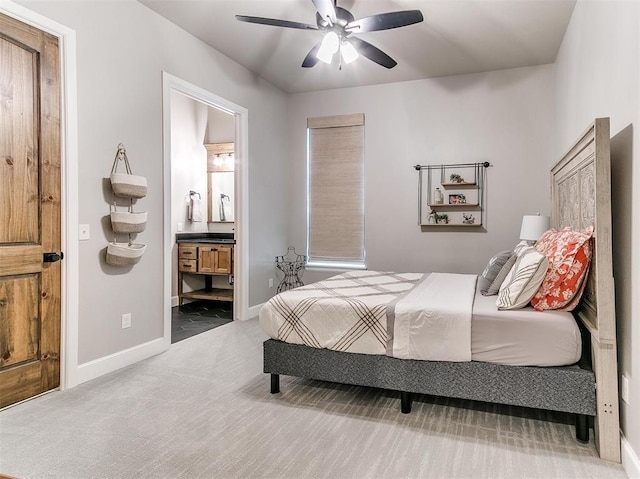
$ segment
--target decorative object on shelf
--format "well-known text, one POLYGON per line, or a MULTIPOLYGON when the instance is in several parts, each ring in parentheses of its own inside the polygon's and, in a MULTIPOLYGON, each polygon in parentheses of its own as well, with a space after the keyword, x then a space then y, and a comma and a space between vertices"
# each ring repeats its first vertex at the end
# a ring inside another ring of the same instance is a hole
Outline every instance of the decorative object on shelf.
POLYGON ((281 256, 276 256, 276 267, 284 273, 284 276, 277 289, 277 293, 292 289, 304 285, 301 279, 306 263, 306 256, 304 255, 297 254, 293 246, 289 246, 286 254, 281 256))
POLYGON ((110 213, 111 225, 114 236, 113 241, 108 244, 106 255, 106 263, 115 266, 129 266, 138 263, 146 250, 146 245, 141 243, 133 243, 131 234, 144 232, 148 216, 147 212, 133 212, 133 206, 134 198, 144 198, 147 193, 147 181, 145 177, 133 175, 129 163, 124 145, 119 143, 111 171, 110 180, 114 195, 113 203, 110 207, 110 213), (129 198, 129 203, 126 211, 118 211, 117 197, 129 198), (117 234, 128 234, 128 242, 117 242, 117 234), (124 164, 127 173, 117 173, 118 166, 121 160, 124 164))
POLYGON ((434 194, 434 204, 443 204, 444 200, 443 198, 443 194, 440 188, 436 188, 434 194))
POLYGON ((464 194, 449 194, 448 200, 450 205, 456 204, 466 204, 466 198, 464 194))
POLYGON ((448 224, 449 222, 448 214, 444 213, 442 214, 436 214, 436 223, 439 224, 448 224))
POLYGON ((482 226, 484 216, 486 193, 485 187, 486 169, 492 165, 488 162, 473 163, 417 165, 413 166, 418 172, 418 224, 423 227, 442 226, 453 227, 457 226, 474 227, 482 226), (443 190, 447 190, 447 203, 445 203, 443 190), (424 209, 423 199, 428 197, 428 201, 424 209), (446 221, 442 218, 446 215, 446 221))
POLYGON ((475 217, 470 213, 463 213, 462 216, 463 216, 463 220, 462 223, 465 224, 471 225, 475 223, 475 217))
POLYGON ((541 216, 539 212, 537 215, 527 215, 523 216, 520 234, 520 239, 526 241, 530 244, 535 243, 542 235, 545 232, 550 228, 550 216, 541 216))

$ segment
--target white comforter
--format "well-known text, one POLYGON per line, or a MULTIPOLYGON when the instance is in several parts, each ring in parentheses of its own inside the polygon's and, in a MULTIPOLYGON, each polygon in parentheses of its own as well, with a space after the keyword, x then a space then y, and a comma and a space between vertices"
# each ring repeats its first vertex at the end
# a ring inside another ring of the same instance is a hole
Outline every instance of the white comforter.
POLYGON ((445 273, 433 273, 427 276, 405 295, 390 303, 387 309, 387 317, 389 337, 387 354, 396 358, 443 361, 471 361, 471 322, 476 280, 476 275, 449 274, 445 273))
POLYGON ((260 311, 260 324, 265 333, 275 339, 297 344, 304 344, 312 347, 367 354, 386 354, 401 358, 453 361, 471 361, 471 315, 475 288, 476 276, 434 273, 427 275, 415 273, 388 273, 373 271, 356 271, 338 275, 325 280, 278 294, 266 303, 260 311))

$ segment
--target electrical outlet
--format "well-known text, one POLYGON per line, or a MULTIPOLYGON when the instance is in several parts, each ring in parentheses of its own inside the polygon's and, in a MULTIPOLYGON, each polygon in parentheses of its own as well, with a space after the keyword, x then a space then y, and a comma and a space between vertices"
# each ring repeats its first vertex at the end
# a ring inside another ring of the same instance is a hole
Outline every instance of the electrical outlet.
POLYGON ((622 375, 621 384, 621 398, 625 403, 629 404, 629 385, 628 378, 624 375, 622 375))
POLYGON ((90 238, 90 225, 88 224, 80 224, 79 227, 79 240, 89 240, 90 238))
POLYGON ((132 317, 131 313, 126 313, 121 315, 121 325, 122 329, 130 328, 131 326, 131 317, 132 317))
POLYGON ((268 286, 269 288, 273 288, 273 278, 270 278, 268 282, 268 286))
POLYGON ((177 223, 177 230, 178 232, 182 232, 184 228, 184 227, 183 223, 177 223))

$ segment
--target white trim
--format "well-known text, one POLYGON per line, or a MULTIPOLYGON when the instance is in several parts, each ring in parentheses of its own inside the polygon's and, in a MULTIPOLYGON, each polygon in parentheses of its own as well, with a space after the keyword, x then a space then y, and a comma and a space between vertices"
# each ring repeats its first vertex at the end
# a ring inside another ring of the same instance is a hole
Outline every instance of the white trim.
POLYGON ((159 338, 110 355, 79 365, 78 370, 78 377, 80 383, 88 381, 102 376, 156 355, 166 350, 163 338, 159 338))
POLYGON ((65 256, 62 263, 61 330, 61 355, 60 388, 64 390, 79 384, 78 366, 79 273, 78 236, 78 139, 76 38, 75 31, 9 0, 0 0, 0 12, 58 37, 59 42, 61 69, 61 149, 62 201, 61 222, 62 250, 65 256))
POLYGON ((172 296, 171 299, 171 306, 172 308, 178 306, 179 304, 179 297, 177 296, 172 296))
POLYGON ((366 270, 367 268, 365 263, 361 262, 331 261, 322 261, 309 259, 305 266, 305 270, 313 270, 317 271, 326 270, 344 271, 355 270, 366 270))
POLYGON ((249 308, 248 307, 247 314, 245 318, 246 319, 251 319, 257 317, 258 317, 260 310, 263 306, 266 303, 262 303, 253 306, 249 308))
POLYGON ((163 85, 163 196, 163 233, 164 255, 163 267, 164 283, 163 299, 164 303, 164 341, 165 349, 169 349, 171 342, 171 277, 172 273, 171 250, 173 244, 171 234, 171 92, 175 91, 210 106, 223 109, 235 115, 236 127, 235 150, 234 154, 236 162, 235 167, 235 238, 237 246, 234 267, 237 272, 234 291, 234 303, 235 319, 246 319, 248 310, 248 169, 248 110, 243 107, 163 71, 162 75, 163 85))
POLYGON ((640 460, 628 441, 627 441, 625 437, 621 432, 622 465, 629 479, 640 479, 640 460))

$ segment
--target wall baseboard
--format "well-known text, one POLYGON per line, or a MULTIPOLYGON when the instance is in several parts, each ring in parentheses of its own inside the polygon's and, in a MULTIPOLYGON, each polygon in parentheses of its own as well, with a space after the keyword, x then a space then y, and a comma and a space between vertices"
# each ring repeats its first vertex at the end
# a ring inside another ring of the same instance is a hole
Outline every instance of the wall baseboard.
POLYGON ((265 303, 262 303, 248 308, 247 310, 247 314, 246 319, 250 319, 254 318, 258 316, 260 310, 265 303))
POLYGON ((131 348, 79 365, 77 373, 77 384, 83 383, 120 369, 161 353, 168 349, 163 338, 159 338, 131 348))
POLYGON ((630 444, 621 433, 622 464, 629 479, 640 479, 640 460, 635 452, 632 448, 630 444))
POLYGON ((178 306, 179 304, 179 300, 178 296, 175 296, 171 297, 171 306, 172 308, 178 306))

